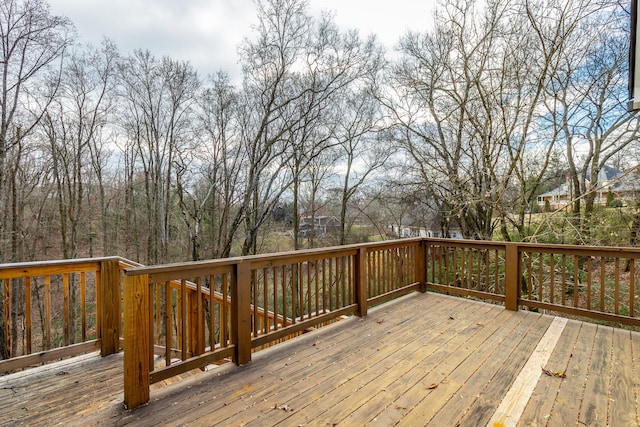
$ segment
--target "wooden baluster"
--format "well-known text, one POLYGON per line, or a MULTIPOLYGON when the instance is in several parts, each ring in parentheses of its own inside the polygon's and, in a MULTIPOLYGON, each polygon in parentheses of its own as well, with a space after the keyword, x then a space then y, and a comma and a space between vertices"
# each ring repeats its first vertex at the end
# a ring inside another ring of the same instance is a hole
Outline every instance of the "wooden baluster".
POLYGON ((64 337, 64 345, 69 347, 70 343, 70 316, 69 305, 70 301, 69 294, 69 275, 65 273, 63 276, 63 301, 64 323, 63 327, 64 337))
POLYGON ((564 253, 562 256, 562 281, 561 292, 562 290, 561 297, 561 303, 564 307, 565 303, 566 299, 566 271, 567 267, 566 262, 566 256, 564 253))
POLYGON ((579 303, 579 286, 580 282, 579 277, 579 260, 578 256, 574 255, 574 288, 574 307, 578 307, 579 303))
POLYGON ((11 292, 10 279, 4 279, 4 324, 5 350, 9 357, 13 357, 12 351, 11 334, 11 292))
POLYGON ((165 295, 165 311, 164 309, 165 316, 164 320, 165 324, 165 362, 166 366, 170 366, 172 362, 171 361, 172 356, 173 340, 173 326, 172 322, 173 318, 173 292, 170 281, 166 281, 163 283, 165 295))
POLYGON ((606 258, 605 257, 601 257, 600 266, 600 310, 601 312, 605 312, 605 272, 606 258))
POLYGON ((87 324, 86 301, 86 279, 85 272, 80 272, 80 280, 81 302, 81 327, 82 329, 81 334, 82 338, 82 342, 86 342, 87 336, 86 332, 87 330, 87 324))
MULTIPOLYGON (((221 346, 227 347, 229 343, 229 313, 230 305, 228 300, 229 296, 229 275, 224 273, 223 278, 223 300, 221 304, 221 322, 220 331, 221 335, 220 338, 221 346)), ((232 282, 234 279, 232 275, 232 282)))
POLYGON ((555 305, 555 298, 554 294, 555 288, 555 256, 554 254, 550 254, 550 302, 555 305))
POLYGON ((629 261, 630 284, 629 295, 629 317, 635 317, 634 303, 635 295, 635 259, 631 258, 629 261))
MULTIPOLYGON (((45 280, 44 294, 45 306, 45 338, 44 349, 48 351, 51 347, 51 279, 50 275, 46 275, 44 280, 45 280)), ((4 285, 6 286, 7 281, 4 285)))
POLYGON ((25 306, 26 326, 26 354, 32 354, 32 314, 31 291, 31 277, 26 275, 25 280, 25 300, 26 308, 25 306))
POLYGON ((616 257, 614 262, 615 266, 614 275, 614 310, 615 314, 619 314, 619 310, 620 288, 620 258, 616 257))
POLYGON ((592 282, 592 258, 590 255, 587 259, 587 310, 591 310, 591 296, 592 290, 591 292, 592 282))
POLYGON ((366 267, 367 251, 366 247, 360 247, 358 249, 355 261, 355 299, 357 306, 356 315, 363 317, 367 315, 368 306, 367 299, 367 269, 366 267))

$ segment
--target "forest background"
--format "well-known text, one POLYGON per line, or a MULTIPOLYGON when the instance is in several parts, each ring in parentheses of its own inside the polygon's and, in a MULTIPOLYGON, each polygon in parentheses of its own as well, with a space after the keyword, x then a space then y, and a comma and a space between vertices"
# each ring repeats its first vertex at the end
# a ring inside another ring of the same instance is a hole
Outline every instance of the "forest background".
POLYGON ((355 242, 392 237, 391 227, 413 226, 447 235, 455 228, 466 238, 636 246, 640 221, 640 204, 634 198, 600 207, 595 202, 598 172, 607 165, 623 170, 633 181, 640 158, 637 114, 627 111, 627 88, 630 12, 628 2, 616 0, 451 0, 438 3, 431 29, 404 34, 395 52, 386 52, 375 37, 339 29, 331 15, 312 16, 304 0, 258 0, 256 24, 237 50, 243 74, 237 84, 224 69, 201 77, 190 63, 157 56, 145 48, 124 56, 108 38, 99 46, 80 44, 70 19, 52 15, 45 0, 7 0, 0 3, 1 81, 0 100, 0 262, 118 255, 146 264, 224 257, 355 242), (572 187, 573 202, 562 211, 538 213, 537 196, 563 183, 572 187), (304 220, 314 223, 321 216, 336 216, 339 227, 327 236, 301 233, 304 220))

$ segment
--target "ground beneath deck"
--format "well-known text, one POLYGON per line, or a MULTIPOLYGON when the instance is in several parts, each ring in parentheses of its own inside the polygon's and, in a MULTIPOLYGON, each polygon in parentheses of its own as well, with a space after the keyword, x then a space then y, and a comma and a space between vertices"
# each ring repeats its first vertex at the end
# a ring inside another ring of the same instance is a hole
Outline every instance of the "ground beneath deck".
POLYGON ((402 425, 465 426, 494 425, 545 425, 630 426, 639 424, 640 366, 634 366, 640 353, 640 334, 633 332, 523 311, 510 312, 499 306, 429 293, 409 295, 371 310, 365 319, 352 318, 257 353, 251 363, 240 368, 229 364, 168 384, 153 385, 150 404, 130 412, 122 408, 122 355, 101 358, 92 355, 0 378, 0 425, 277 425, 402 425))

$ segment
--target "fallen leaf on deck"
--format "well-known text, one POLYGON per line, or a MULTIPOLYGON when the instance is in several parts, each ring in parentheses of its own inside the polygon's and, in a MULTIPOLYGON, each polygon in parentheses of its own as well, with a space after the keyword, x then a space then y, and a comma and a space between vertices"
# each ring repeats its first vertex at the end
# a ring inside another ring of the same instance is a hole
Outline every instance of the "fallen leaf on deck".
POLYGON ((454 317, 450 316, 449 319, 450 320, 455 320, 454 317))
POLYGON ((384 319, 380 319, 376 320, 376 323, 380 324, 384 322, 384 319))
POLYGON ((318 346, 320 343, 320 341, 316 341, 312 346, 318 346))
POLYGON ((430 390, 434 389, 438 387, 438 384, 434 383, 429 386, 428 387, 429 391, 430 390))
POLYGON ((542 367, 542 372, 546 375, 561 378, 566 378, 566 369, 565 371, 561 371, 553 372, 542 367))
POLYGON ((280 405, 276 404, 275 406, 274 404, 274 409, 281 410, 285 411, 286 412, 290 412, 294 410, 286 404, 282 405, 280 405))

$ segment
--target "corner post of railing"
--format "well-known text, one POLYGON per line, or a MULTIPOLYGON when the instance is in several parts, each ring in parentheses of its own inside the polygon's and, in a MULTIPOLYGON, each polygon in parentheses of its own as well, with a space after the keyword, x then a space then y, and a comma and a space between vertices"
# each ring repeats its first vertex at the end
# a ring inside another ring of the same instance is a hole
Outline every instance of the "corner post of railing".
POLYGON ((428 263, 429 243, 426 239, 422 239, 417 249, 416 257, 417 257, 415 265, 416 269, 416 280, 420 282, 419 291, 423 293, 426 292, 428 263))
POLYGON ((126 408, 132 409, 149 402, 150 372, 151 368, 150 363, 151 351, 149 343, 151 334, 150 327, 150 304, 148 275, 126 275, 124 283, 124 403, 126 408))
POLYGON ((232 296, 231 307, 231 327, 232 341, 235 345, 234 362, 238 365, 242 365, 251 361, 251 306, 251 263, 245 260, 240 260, 234 266, 234 277, 231 284, 232 285, 231 292, 232 296))
POLYGON ((98 310, 100 317, 100 335, 101 355, 105 356, 119 352, 120 346, 119 337, 120 339, 121 309, 120 305, 121 297, 121 279, 118 259, 114 258, 105 259, 100 262, 100 286, 99 290, 100 294, 100 306, 98 310))
POLYGON ((505 308, 508 310, 517 311, 518 309, 519 284, 520 280, 521 265, 520 260, 519 247, 517 243, 505 243, 505 308))
POLYGON ((367 315, 368 307, 368 289, 367 285, 368 281, 367 272, 367 251, 366 247, 359 247, 355 259, 355 300, 357 307, 356 315, 363 317, 367 315))

